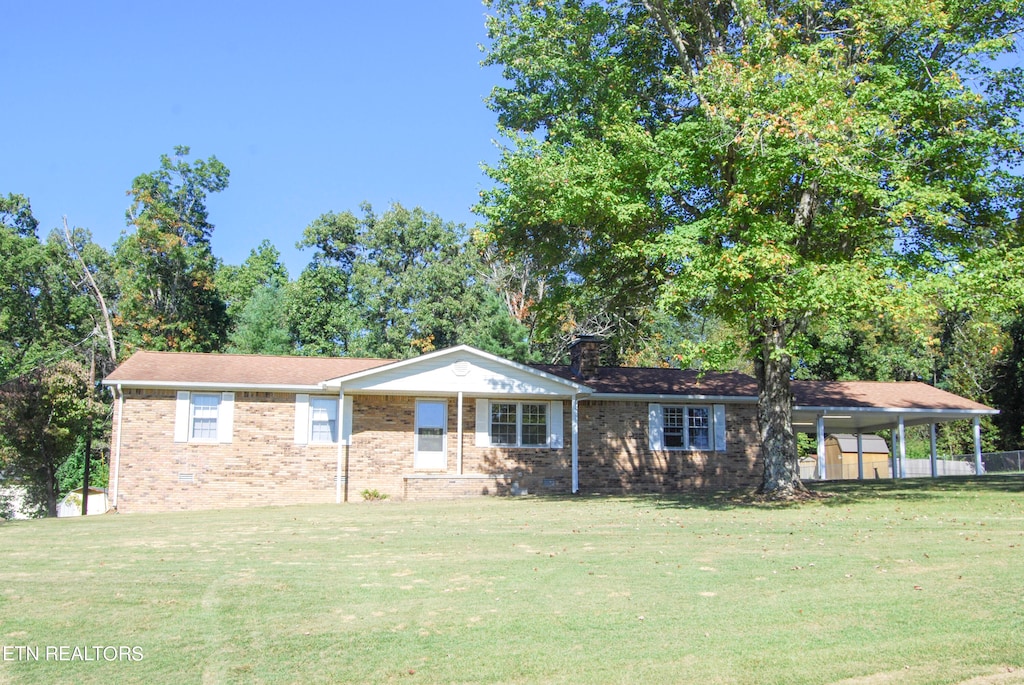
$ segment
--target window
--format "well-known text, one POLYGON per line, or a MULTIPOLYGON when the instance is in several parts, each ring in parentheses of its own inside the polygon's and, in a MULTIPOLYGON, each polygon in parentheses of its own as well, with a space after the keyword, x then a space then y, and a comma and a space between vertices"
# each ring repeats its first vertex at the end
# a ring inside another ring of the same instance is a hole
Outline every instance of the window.
POLYGON ((546 404, 521 404, 521 444, 525 446, 546 446, 548 441, 547 418, 547 408, 546 404))
POLYGON ((518 402, 477 400, 477 446, 523 447, 551 447, 558 448, 562 447, 561 426, 561 402, 518 402))
POLYGON ((313 396, 301 393, 296 395, 295 408, 294 441, 297 444, 338 444, 340 428, 342 444, 348 444, 351 432, 352 397, 344 397, 343 418, 339 426, 339 396, 313 396))
POLYGON ((491 406, 490 435, 492 444, 498 446, 514 446, 518 445, 517 408, 517 403, 503 403, 493 402, 491 406))
POLYGON ((233 426, 234 392, 210 393, 178 391, 176 397, 174 442, 231 442, 233 426))
POLYGON ((221 399, 220 394, 204 394, 194 393, 191 397, 191 403, 190 412, 191 416, 189 436, 190 440, 216 440, 218 436, 217 429, 218 412, 221 399))
POLYGON ((721 451, 725 450, 725 405, 701 406, 671 405, 650 404, 649 409, 650 449, 721 451))
POLYGON ((312 397, 310 401, 309 409, 310 417, 310 443, 337 443, 337 406, 338 400, 334 398, 326 398, 312 397))

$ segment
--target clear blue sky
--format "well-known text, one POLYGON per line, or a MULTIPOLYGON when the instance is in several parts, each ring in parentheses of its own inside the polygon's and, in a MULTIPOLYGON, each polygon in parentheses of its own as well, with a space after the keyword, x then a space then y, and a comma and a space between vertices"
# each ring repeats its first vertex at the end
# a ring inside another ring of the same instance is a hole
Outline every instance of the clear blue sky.
POLYGON ((175 145, 190 145, 193 160, 215 155, 231 170, 230 187, 209 200, 214 253, 227 263, 239 264, 264 237, 281 251, 293 279, 312 256, 293 247, 307 223, 325 211, 355 211, 364 199, 381 212, 393 201, 435 212, 445 219, 472 226, 478 219, 469 209, 488 182, 479 163, 497 160, 495 118, 482 102, 500 76, 495 68, 481 68, 479 44, 486 41, 483 5, 476 0, 229 2, 189 0, 171 3, 13 0, 4 3, 0 66, 5 95, 0 140, 0 192, 28 195, 44 236, 67 216, 71 224, 91 229, 96 242, 110 249, 125 228, 126 192, 136 175, 158 169, 160 154, 170 154, 175 145))

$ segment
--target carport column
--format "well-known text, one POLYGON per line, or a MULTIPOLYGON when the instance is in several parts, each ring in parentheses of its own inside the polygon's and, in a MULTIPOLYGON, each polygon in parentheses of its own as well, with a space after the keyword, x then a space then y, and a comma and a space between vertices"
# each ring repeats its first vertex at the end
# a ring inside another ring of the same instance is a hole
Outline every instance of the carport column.
POLYGON ((579 489, 578 439, 579 433, 578 400, 576 394, 573 394, 571 402, 571 438, 572 442, 571 451, 571 490, 573 494, 578 493, 579 489))
POLYGON ((905 439, 905 425, 904 416, 900 415, 898 419, 899 447, 899 478, 906 478, 905 460, 906 458, 905 439))
POLYGON ((858 480, 863 480, 864 476, 863 469, 863 434, 858 430, 857 437, 858 467, 858 480))
POLYGON ((824 415, 817 416, 817 455, 819 480, 825 480, 826 478, 825 432, 824 415))
POLYGON ((933 478, 938 477, 937 456, 937 437, 936 424, 931 422, 930 427, 930 460, 931 474, 933 478))
POLYGON ((980 419, 981 418, 976 416, 973 420, 973 429, 975 448, 975 475, 983 475, 982 450, 981 442, 980 419))

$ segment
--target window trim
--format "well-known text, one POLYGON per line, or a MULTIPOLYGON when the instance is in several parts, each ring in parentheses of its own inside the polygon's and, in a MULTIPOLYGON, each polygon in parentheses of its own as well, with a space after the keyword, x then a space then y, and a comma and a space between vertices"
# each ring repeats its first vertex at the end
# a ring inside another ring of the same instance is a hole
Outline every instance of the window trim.
POLYGON ((293 442, 298 445, 349 445, 351 441, 352 425, 352 395, 311 395, 307 393, 297 393, 295 397, 294 410, 294 431, 293 442), (313 419, 312 400, 329 402, 328 406, 334 408, 331 416, 335 423, 335 430, 331 432, 333 438, 330 442, 324 441, 313 441, 312 423, 313 419))
POLYGON ((173 442, 180 443, 211 444, 232 442, 234 405, 234 392, 177 391, 175 405, 175 420, 173 442), (216 397, 216 412, 214 427, 215 437, 195 437, 195 401, 196 397, 216 397))
POLYGON ((657 451, 692 452, 724 452, 726 448, 726 413, 724 404, 711 404, 677 402, 649 404, 649 449, 657 451), (666 441, 665 409, 683 409, 683 425, 681 429, 682 446, 667 446, 666 441), (706 448, 692 446, 691 423, 690 409, 704 409, 707 413, 708 444, 706 448))
POLYGON ((562 402, 557 400, 519 399, 496 398, 490 399, 480 399, 476 400, 476 447, 492 447, 504 449, 559 449, 563 448, 562 402), (495 404, 515 405, 515 424, 516 440, 514 444, 500 444, 494 441, 492 409, 495 404), (523 408, 530 405, 543 407, 545 416, 545 439, 543 443, 523 444, 523 408))

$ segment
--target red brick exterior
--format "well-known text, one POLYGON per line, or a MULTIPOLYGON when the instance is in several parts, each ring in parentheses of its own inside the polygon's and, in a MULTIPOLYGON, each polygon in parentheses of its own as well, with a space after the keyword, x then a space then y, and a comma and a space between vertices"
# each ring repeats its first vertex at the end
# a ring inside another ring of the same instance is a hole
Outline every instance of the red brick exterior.
MULTIPOLYGON (((353 396, 351 445, 321 444, 300 445, 294 441, 295 394, 266 392, 235 392, 232 442, 228 443, 174 443, 175 391, 165 390, 129 390, 124 390, 124 417, 115 414, 113 442, 115 455, 111 478, 116 480, 116 504, 120 512, 169 511, 336 501, 336 477, 341 463, 343 499, 360 502, 363 490, 375 490, 393 499, 443 498, 501 494, 565 494, 571 492, 571 403, 563 403, 563 448, 497 448, 475 446, 475 401, 467 399, 463 406, 461 475, 459 470, 457 399, 448 398, 447 469, 443 471, 416 471, 413 465, 415 398, 404 396, 353 396)), ((651 451, 648 446, 647 402, 589 401, 579 402, 579 486, 582 493, 677 492, 693 488, 722 488, 755 484, 760 475, 754 407, 750 405, 727 406, 727 452, 651 451)))

